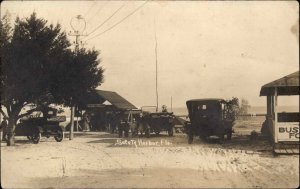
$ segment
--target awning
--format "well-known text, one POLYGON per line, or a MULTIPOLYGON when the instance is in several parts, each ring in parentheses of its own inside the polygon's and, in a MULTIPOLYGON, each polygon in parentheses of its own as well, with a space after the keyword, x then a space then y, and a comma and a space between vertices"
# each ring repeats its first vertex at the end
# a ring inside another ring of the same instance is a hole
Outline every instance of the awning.
POLYGON ((108 101, 111 105, 117 108, 122 110, 126 110, 137 109, 136 107, 124 98, 117 93, 115 92, 110 91, 96 90, 96 94, 103 99, 104 102, 108 101))
POLYGON ((295 72, 282 78, 276 80, 264 85, 261 87, 260 96, 273 96, 275 93, 275 88, 277 88, 277 95, 282 95, 280 96, 287 95, 299 95, 299 71, 298 71, 296 72, 295 72))

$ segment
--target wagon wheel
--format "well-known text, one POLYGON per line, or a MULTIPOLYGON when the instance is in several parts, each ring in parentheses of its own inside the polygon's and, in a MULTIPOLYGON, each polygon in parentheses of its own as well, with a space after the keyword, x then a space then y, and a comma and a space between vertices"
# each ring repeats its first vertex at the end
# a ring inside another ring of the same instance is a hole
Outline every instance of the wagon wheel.
POLYGON ((34 144, 38 144, 40 140, 41 136, 41 134, 39 130, 38 129, 36 130, 32 133, 31 137, 28 138, 32 138, 31 139, 34 144))
POLYGON ((32 140, 32 138, 29 134, 27 137, 28 140, 32 140))
POLYGON ((64 134, 62 128, 58 127, 60 128, 58 129, 55 136, 54 137, 57 142, 61 142, 64 138, 64 134))

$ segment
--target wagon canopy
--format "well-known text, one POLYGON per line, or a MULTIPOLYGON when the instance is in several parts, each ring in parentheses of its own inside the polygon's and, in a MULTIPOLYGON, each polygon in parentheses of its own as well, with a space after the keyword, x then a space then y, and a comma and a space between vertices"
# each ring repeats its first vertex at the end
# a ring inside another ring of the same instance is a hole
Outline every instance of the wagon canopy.
POLYGON ((286 95, 299 95, 299 71, 298 71, 291 74, 276 80, 262 86, 260 92, 260 96, 274 96, 275 92, 275 88, 277 88, 277 95, 283 96, 286 95))

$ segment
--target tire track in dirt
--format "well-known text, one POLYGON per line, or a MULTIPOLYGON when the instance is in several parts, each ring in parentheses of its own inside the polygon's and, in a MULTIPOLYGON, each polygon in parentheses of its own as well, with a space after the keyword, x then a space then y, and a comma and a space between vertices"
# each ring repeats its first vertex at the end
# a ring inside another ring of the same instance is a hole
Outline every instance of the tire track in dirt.
POLYGON ((94 147, 96 146, 89 144, 87 144, 85 145, 93 149, 89 151, 94 152, 95 152, 95 150, 99 152, 102 152, 114 162, 121 168, 124 168, 124 166, 118 161, 114 158, 107 152, 103 149, 105 148, 98 149, 100 148, 94 147))

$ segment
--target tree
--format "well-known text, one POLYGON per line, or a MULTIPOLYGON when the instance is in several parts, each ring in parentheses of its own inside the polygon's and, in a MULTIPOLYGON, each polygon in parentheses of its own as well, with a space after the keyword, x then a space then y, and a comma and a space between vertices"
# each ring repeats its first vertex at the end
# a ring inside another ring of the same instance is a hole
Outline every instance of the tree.
POLYGON ((251 107, 249 104, 248 100, 242 98, 241 101, 241 103, 239 113, 240 115, 244 115, 248 114, 249 107, 250 109, 251 107))
POLYGON ((236 97, 232 97, 232 99, 228 100, 226 100, 226 105, 227 105, 225 110, 225 114, 227 117, 228 118, 234 122, 236 119, 239 113, 239 99, 236 97))
POLYGON ((8 118, 8 138, 7 145, 14 145, 14 132, 17 120, 24 116, 28 115, 41 106, 48 105, 52 103, 67 105, 73 105, 85 98, 85 95, 93 90, 103 82, 103 70, 98 59, 99 53, 95 50, 80 49, 78 53, 72 52, 70 45, 65 33, 61 31, 61 27, 58 23, 55 27, 52 24, 48 26, 46 20, 38 18, 34 12, 30 17, 23 20, 16 18, 14 29, 10 28, 5 15, 1 21, 1 72, 1 114, 8 118), (27 105, 33 103, 37 107, 24 114, 20 113, 22 108, 27 105), (2 106, 7 110, 3 112, 2 106))

